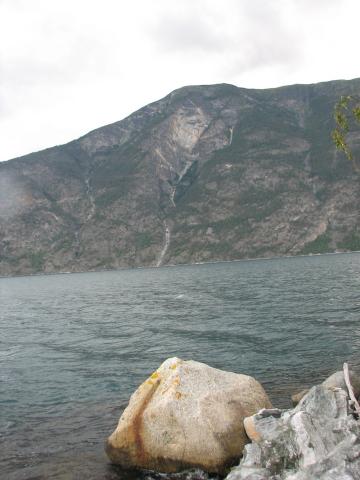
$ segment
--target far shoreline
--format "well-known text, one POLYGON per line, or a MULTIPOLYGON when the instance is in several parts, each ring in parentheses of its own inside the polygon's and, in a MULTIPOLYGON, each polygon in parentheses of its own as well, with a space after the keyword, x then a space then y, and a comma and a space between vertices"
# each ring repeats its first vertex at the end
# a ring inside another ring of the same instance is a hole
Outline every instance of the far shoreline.
POLYGON ((200 262, 172 264, 162 265, 158 267, 156 266, 141 266, 112 268, 95 270, 72 271, 46 272, 12 275, 0 275, 0 279, 24 278, 31 277, 48 276, 97 273, 129 271, 151 269, 151 270, 175 267, 186 267, 227 263, 253 262, 260 261, 266 261, 286 259, 291 259, 311 257, 318 257, 342 255, 360 254, 360 250, 356 251, 340 252, 311 253, 309 254, 287 255, 280 255, 268 257, 245 258, 228 260, 217 260, 200 262))

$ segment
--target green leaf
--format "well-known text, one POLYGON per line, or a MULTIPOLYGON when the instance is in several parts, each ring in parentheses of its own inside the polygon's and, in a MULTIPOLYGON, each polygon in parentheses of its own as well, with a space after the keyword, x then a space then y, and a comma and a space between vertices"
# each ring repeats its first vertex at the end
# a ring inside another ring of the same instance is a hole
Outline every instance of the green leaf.
POLYGON ((360 168, 355 160, 346 140, 346 135, 355 122, 353 121, 360 123, 360 111, 359 96, 342 96, 334 108, 334 116, 336 127, 331 134, 332 139, 335 146, 338 150, 342 150, 350 161, 352 162, 354 170, 360 172, 360 168), (350 105, 352 106, 350 111, 350 105))

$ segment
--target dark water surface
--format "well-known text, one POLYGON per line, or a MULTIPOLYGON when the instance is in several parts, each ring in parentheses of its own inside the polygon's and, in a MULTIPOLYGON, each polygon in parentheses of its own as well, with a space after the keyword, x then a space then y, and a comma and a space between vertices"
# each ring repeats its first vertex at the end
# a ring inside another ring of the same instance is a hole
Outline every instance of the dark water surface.
POLYGON ((29 479, 124 479, 128 475, 109 465, 103 452, 103 442, 115 427, 119 416, 131 393, 165 358, 173 356, 201 361, 222 369, 253 375, 262 382, 276 406, 287 406, 290 393, 318 381, 338 369, 346 359, 358 370, 360 363, 360 254, 349 254, 278 259, 152 269, 127 270, 112 272, 0 279, 0 478, 8 480, 29 479))

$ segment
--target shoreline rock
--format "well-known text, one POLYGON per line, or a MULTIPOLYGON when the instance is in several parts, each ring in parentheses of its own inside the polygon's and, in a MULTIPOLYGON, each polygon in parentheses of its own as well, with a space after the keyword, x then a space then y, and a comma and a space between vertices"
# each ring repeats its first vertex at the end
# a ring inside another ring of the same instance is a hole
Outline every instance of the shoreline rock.
POLYGON ((252 377, 216 369, 199 362, 170 358, 163 363, 133 394, 127 407, 120 418, 118 426, 106 443, 106 452, 111 461, 125 468, 141 468, 165 473, 176 472, 191 468, 200 468, 211 473, 225 474, 229 467, 237 463, 248 440, 243 423, 244 418, 253 414, 263 408, 272 408, 271 403, 262 386, 252 377))
POLYGON ((349 399, 346 391, 337 387, 328 388, 322 384, 311 388, 309 392, 294 409, 282 411, 280 417, 272 416, 262 416, 260 412, 245 423, 251 424, 250 433, 255 441, 245 447, 243 457, 238 467, 233 468, 225 480, 360 480, 360 422, 356 420, 349 407, 349 399))
MULTIPOLYGON (((347 391, 347 389, 343 371, 337 371, 324 380, 321 384, 327 389, 340 388, 347 391)), ((360 379, 358 375, 354 371, 350 370, 349 373, 350 380, 356 397, 360 397, 360 379)), ((307 395, 310 390, 309 388, 301 391, 291 396, 291 399, 294 407, 299 403, 301 399, 307 395)))
POLYGON ((119 422, 118 426, 106 443, 106 452, 111 461, 127 469, 133 469, 172 474, 169 478, 187 474, 186 478, 193 479, 191 471, 202 472, 206 479, 208 474, 227 475, 224 480, 360 480, 360 421, 354 412, 356 401, 360 394, 360 378, 345 365, 349 388, 353 393, 350 400, 343 371, 335 372, 320 384, 297 394, 297 405, 291 409, 282 410, 273 408, 262 386, 252 377, 219 370, 198 362, 169 358, 135 391, 119 422), (230 466, 241 462, 228 473, 230 466))

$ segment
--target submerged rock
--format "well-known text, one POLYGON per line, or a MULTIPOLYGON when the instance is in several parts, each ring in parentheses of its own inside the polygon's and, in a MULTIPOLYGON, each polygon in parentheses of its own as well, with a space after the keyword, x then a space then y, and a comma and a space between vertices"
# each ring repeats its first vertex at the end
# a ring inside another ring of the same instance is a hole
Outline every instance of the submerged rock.
POLYGON ((293 407, 294 406, 296 406, 301 400, 310 390, 311 389, 304 389, 299 392, 294 394, 291 397, 293 407))
MULTIPOLYGON (((333 374, 326 379, 322 384, 325 387, 329 389, 340 388, 347 391, 347 387, 345 382, 344 373, 343 371, 338 371, 333 374)), ((360 379, 358 375, 353 371, 349 369, 349 375, 352 388, 355 395, 357 398, 360 394, 360 379)))
POLYGON ((209 472, 224 473, 228 467, 235 464, 239 459, 248 440, 244 430, 243 420, 263 408, 271 408, 271 404, 262 386, 253 377, 219 370, 195 361, 184 361, 177 358, 172 358, 167 360, 136 390, 121 417, 117 428, 109 438, 106 445, 106 453, 112 461, 126 468, 134 467, 153 470, 160 472, 178 472, 185 469, 197 467, 209 472))
POLYGON ((321 385, 312 388, 308 394, 302 399, 296 408, 283 412, 280 417, 255 415, 251 418, 258 441, 246 446, 240 465, 231 471, 225 480, 343 480, 360 479, 360 422, 356 420, 349 410, 347 393, 343 390, 338 388, 329 389, 321 385))
MULTIPOLYGON (((326 388, 330 389, 337 388, 341 388, 347 391, 347 389, 344 377, 344 371, 338 371, 328 377, 322 384, 326 388)), ((353 388, 354 393, 357 398, 360 396, 360 378, 355 372, 350 370, 349 373, 350 380, 353 388)), ((305 389, 291 396, 293 406, 296 406, 300 401, 309 391, 309 389, 305 389)))

